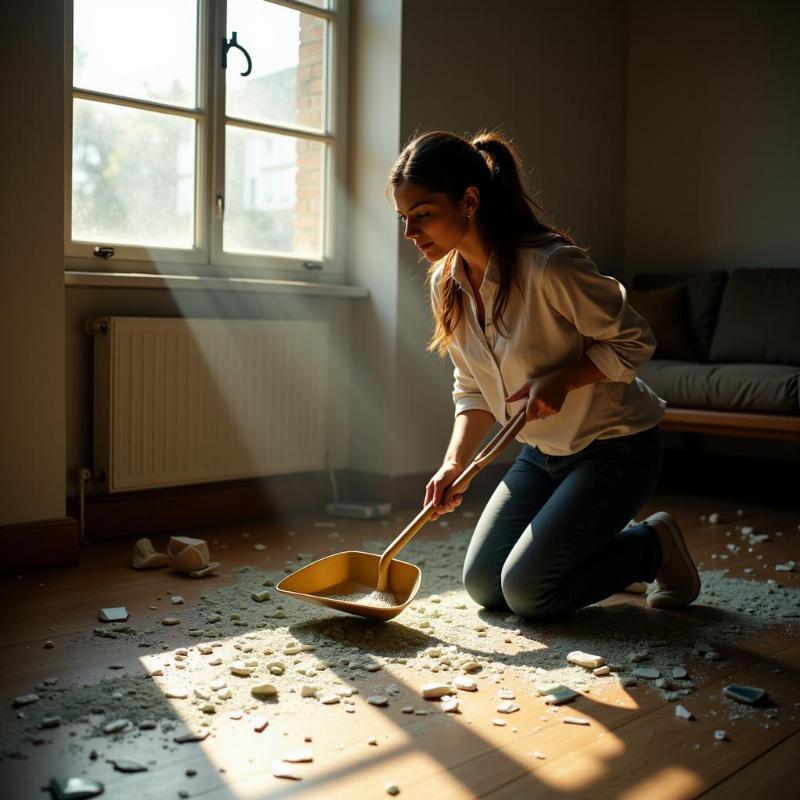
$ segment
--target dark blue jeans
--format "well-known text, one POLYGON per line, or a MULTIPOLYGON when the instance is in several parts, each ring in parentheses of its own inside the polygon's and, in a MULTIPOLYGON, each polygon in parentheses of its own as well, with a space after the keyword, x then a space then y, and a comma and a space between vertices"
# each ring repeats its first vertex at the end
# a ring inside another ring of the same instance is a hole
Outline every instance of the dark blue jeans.
POLYGON ((624 529, 654 491, 663 463, 663 440, 658 426, 635 434, 592 442, 584 449, 569 456, 550 456, 526 444, 483 510, 468 547, 463 571, 464 586, 472 599, 489 610, 509 610, 529 620, 551 619, 608 597, 636 581, 651 581, 661 561, 661 548, 656 533, 645 523, 624 529))

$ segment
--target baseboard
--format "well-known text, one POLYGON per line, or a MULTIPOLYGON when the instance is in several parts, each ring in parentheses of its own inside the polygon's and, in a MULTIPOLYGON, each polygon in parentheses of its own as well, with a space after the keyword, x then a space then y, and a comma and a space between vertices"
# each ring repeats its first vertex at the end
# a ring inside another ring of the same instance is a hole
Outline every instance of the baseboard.
POLYGON ((8 525, 0 527, 0 547, 4 555, 0 562, 0 570, 2 574, 76 565, 79 561, 80 551, 79 523, 75 518, 68 517, 61 519, 54 519, 8 525))
MULTIPOLYGON (((88 541, 99 541, 135 535, 141 536, 201 526, 222 524, 308 511, 321 511, 330 498, 329 482, 325 473, 319 472, 166 488, 160 489, 88 496, 85 500, 85 536, 88 541)), ((67 498, 67 512, 79 519, 79 503, 77 498, 67 498)))
MULTIPOLYGON (((378 501, 391 502, 395 508, 407 508, 422 507, 425 495, 425 487, 431 476, 430 472, 420 473, 395 477, 351 470, 343 470, 341 475, 337 474, 341 499, 360 501, 378 501)), ((488 499, 496 486, 510 467, 510 463, 493 463, 485 467, 473 480, 468 490, 470 498, 488 499)))
MULTIPOLYGON (((324 513, 325 504, 332 499, 328 475, 319 472, 151 490, 90 496, 85 499, 85 536, 88 541, 99 541, 130 536, 144 536, 202 526, 221 524, 307 512, 324 513)), ((395 477, 351 470, 339 470, 336 476, 341 499, 361 501, 389 501, 397 509, 422 507, 429 472, 395 477)), ((505 464, 490 464, 475 478, 469 490, 471 497, 488 497, 509 466, 505 464)), ((76 519, 80 514, 78 498, 67 498, 67 512, 76 519)))

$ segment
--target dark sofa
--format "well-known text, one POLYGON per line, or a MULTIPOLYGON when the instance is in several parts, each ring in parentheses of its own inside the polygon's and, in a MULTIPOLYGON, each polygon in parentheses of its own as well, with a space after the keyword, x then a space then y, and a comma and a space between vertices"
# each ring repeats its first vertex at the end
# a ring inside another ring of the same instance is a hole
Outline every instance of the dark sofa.
POLYGON ((662 428, 667 429, 800 440, 800 269, 761 268, 711 271, 687 274, 637 274, 628 290, 629 302, 650 322, 659 344, 653 358, 642 369, 639 376, 669 404, 662 428))

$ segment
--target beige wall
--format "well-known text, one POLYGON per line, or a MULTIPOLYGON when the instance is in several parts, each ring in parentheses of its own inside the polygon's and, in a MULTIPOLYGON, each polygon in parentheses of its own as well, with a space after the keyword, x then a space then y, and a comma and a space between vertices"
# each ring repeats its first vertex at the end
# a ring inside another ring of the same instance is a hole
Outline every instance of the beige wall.
MULTIPOLYGON (((800 268, 800 242, 795 234, 800 213, 800 45, 800 3, 789 0, 679 0, 669 3, 652 0, 630 0, 629 7, 628 88, 626 130, 624 246, 626 276, 643 271, 688 272, 708 269, 771 266, 800 268)), ((797 447, 792 443, 706 436, 701 444, 704 452, 797 461, 797 447)), ((669 445, 681 446, 681 437, 674 433, 666 439, 669 445)))
MULTIPOLYGON (((406 0, 403 6, 402 55, 401 141, 407 140, 416 130, 440 128, 461 133, 499 126, 516 141, 540 191, 539 200, 552 221, 568 229, 591 251, 602 271, 619 272, 622 255, 622 183, 625 53, 625 3, 617 0, 569 0, 557 3, 534 0, 511 0, 490 4, 477 0, 406 0)), ((423 277, 425 268, 408 242, 400 241, 398 261, 398 339, 397 384, 403 403, 396 422, 397 468, 399 475, 429 469, 439 464, 452 427, 451 364, 424 352, 431 326, 423 277)))
POLYGON ((0 64, 3 122, 0 128, 3 186, 0 196, 0 238, 2 245, 2 265, 0 269, 0 382, 0 525, 65 517, 65 446, 63 244, 63 59, 64 47, 63 4, 57 0, 39 3, 3 3, 0 13, 0 64))
POLYGON ((800 267, 800 242, 796 234, 800 203, 800 4, 794 0, 682 0, 667 3, 656 0, 635 0, 629 3, 628 97, 624 236, 626 272, 772 266, 800 267))
POLYGON ((519 144, 552 221, 571 229, 605 272, 619 273, 624 258, 629 269, 781 264, 799 265, 792 223, 798 216, 798 94, 798 4, 789 2, 658 2, 613 0, 507 0, 490 6, 480 0, 405 1, 357 0, 353 1, 351 157, 348 240, 351 281, 370 287, 371 300, 356 301, 135 290, 64 289, 62 248, 63 6, 56 0, 40 4, 2 4, 3 108, 13 110, 13 125, 3 126, 3 268, 0 272, 3 391, 0 395, 0 525, 64 516, 65 475, 91 459, 90 365, 91 343, 81 329, 84 318, 99 313, 166 315, 177 313, 274 318, 325 318, 332 324, 334 398, 331 449, 335 464, 391 475, 425 472, 436 467, 451 426, 450 368, 424 351, 430 328, 422 266, 399 233, 391 204, 383 199, 384 179, 404 140, 417 128, 441 127, 463 132, 500 124, 519 144))

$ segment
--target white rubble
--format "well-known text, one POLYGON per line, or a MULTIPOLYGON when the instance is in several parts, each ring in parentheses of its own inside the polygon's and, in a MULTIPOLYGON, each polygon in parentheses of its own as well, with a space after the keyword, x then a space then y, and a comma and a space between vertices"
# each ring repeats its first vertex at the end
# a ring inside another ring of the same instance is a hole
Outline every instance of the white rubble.
POLYGON ((368 703, 375 706, 379 706, 383 707, 388 705, 388 697, 381 695, 368 696, 367 701, 368 703))
POLYGON ((307 748, 306 748, 289 751, 282 756, 282 760, 289 763, 304 763, 313 761, 313 755, 311 750, 307 748))
POLYGON ((583 667, 591 669, 601 667, 606 663, 603 657, 586 653, 582 651, 572 651, 567 654, 566 659, 571 663, 583 667))
POLYGON ((452 691, 451 687, 447 684, 432 682, 424 684, 421 688, 421 693, 423 698, 428 699, 437 699, 452 691))
POLYGON ((660 677, 662 673, 658 670, 653 668, 636 668, 632 671, 632 675, 636 677, 647 679, 656 679, 660 677))
POLYGON ((39 696, 35 693, 31 693, 16 697, 13 703, 13 707, 18 707, 28 705, 36 702, 39 700, 39 696))
POLYGON ((443 712, 448 713, 458 713, 460 704, 458 698, 454 696, 446 695, 442 697, 442 703, 441 707, 443 712))
POLYGON ((250 691, 251 695, 258 698, 269 697, 275 697, 278 693, 278 689, 274 684, 268 683, 262 683, 251 686, 250 691))
POLYGON ((302 780, 301 776, 297 770, 290 765, 280 760, 276 760, 272 762, 272 767, 271 769, 273 776, 293 780, 302 780))

